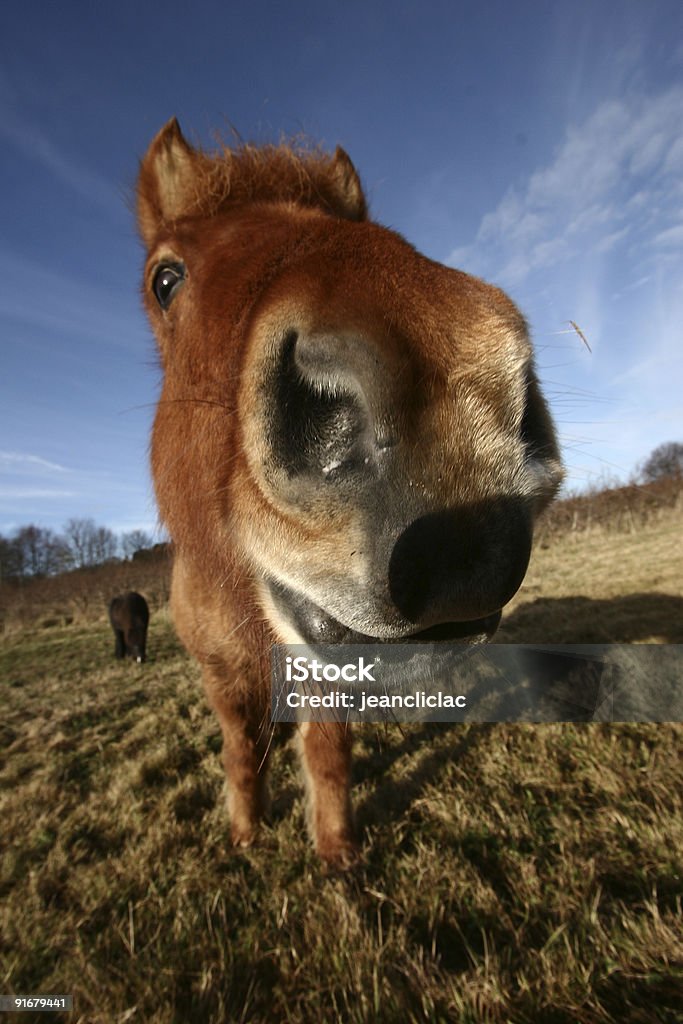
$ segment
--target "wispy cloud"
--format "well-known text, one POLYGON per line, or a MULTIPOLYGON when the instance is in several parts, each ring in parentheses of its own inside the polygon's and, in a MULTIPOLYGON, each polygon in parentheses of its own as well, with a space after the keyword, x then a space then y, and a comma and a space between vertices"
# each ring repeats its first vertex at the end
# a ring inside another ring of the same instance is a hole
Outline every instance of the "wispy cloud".
POLYGON ((683 224, 679 224, 659 232, 653 239, 653 244, 657 246, 670 247, 679 247, 683 246, 683 224))
POLYGON ((143 351, 142 339, 147 336, 142 313, 124 290, 106 289, 68 275, 56 267, 19 256, 6 246, 0 245, 0 278, 4 282, 0 299, 0 317, 6 317, 30 327, 50 332, 59 331, 71 338, 76 337, 90 341, 97 340, 134 352, 143 351))
POLYGON ((0 136, 11 146, 21 152, 23 156, 40 165, 82 197, 113 215, 120 215, 121 199, 116 185, 84 164, 74 155, 65 151, 40 127, 29 117, 25 110, 18 112, 17 99, 6 76, 0 77, 0 136))
POLYGON ((116 521, 118 529, 150 528, 154 515, 148 484, 140 467, 135 466, 119 475, 110 468, 90 465, 67 466, 38 454, 8 450, 0 452, 0 532, 5 533, 27 522, 35 522, 59 530, 70 517, 91 517, 110 526, 116 521), (145 510, 146 515, 129 511, 141 508, 145 510))
POLYGON ((53 500, 57 498, 65 498, 76 497, 78 492, 67 490, 51 488, 26 487, 14 486, 6 486, 0 483, 0 500, 27 500, 42 499, 53 500))
POLYGON ((57 463, 52 462, 34 454, 29 454, 18 452, 0 451, 0 471, 4 470, 16 473, 23 471, 29 471, 34 472, 42 470, 50 472, 64 473, 69 471, 67 468, 57 463))
POLYGON ((57 499, 76 497, 78 492, 72 488, 66 488, 53 484, 56 479, 62 480, 66 476, 73 476, 70 470, 58 463, 32 453, 2 450, 0 454, 0 509, 8 503, 31 501, 53 501, 57 499))
MULTIPOLYGON (((589 338, 594 353, 580 352, 563 366, 559 395, 550 390, 551 403, 563 438, 571 484, 598 475, 605 466, 623 478, 662 440, 679 438, 683 427, 678 396, 680 376, 680 325, 683 320, 683 293, 680 286, 683 263, 683 139, 680 126, 683 107, 683 85, 656 95, 630 95, 598 102, 585 122, 567 127, 551 159, 510 188, 493 209, 483 215, 472 243, 452 252, 448 261, 503 285, 521 302, 542 343, 557 333, 557 324, 576 319, 589 338), (593 392, 593 401, 577 405, 575 385, 593 392), (610 399, 609 412, 599 406, 597 398, 610 399), (576 435, 584 429, 592 438, 576 435)), ((553 357, 553 342, 542 346, 542 361, 553 357)))
POLYGON ((532 173, 522 184, 511 187, 495 208, 483 216, 474 242, 451 252, 448 263, 470 267, 509 286, 521 282, 532 270, 546 269, 592 250, 605 253, 632 235, 649 247, 678 245, 683 238, 683 225, 670 225, 672 210, 680 211, 683 146, 680 129, 683 88, 677 87, 657 96, 638 96, 602 102, 583 124, 569 126, 551 162, 532 173))

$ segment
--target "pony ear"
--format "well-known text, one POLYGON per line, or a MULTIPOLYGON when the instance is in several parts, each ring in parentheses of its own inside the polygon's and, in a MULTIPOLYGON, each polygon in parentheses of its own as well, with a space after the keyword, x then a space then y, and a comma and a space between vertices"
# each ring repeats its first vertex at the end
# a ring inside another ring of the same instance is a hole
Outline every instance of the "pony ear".
POLYGON ((348 219, 358 221, 365 220, 367 216, 367 205, 358 173, 349 156, 341 147, 337 146, 330 168, 331 181, 340 203, 342 215, 348 219))
POLYGON ((187 142, 183 136, 176 118, 172 118, 155 137, 141 163, 137 189, 137 211, 139 228, 144 242, 149 247, 160 228, 181 216, 191 204, 193 171, 201 156, 187 142))

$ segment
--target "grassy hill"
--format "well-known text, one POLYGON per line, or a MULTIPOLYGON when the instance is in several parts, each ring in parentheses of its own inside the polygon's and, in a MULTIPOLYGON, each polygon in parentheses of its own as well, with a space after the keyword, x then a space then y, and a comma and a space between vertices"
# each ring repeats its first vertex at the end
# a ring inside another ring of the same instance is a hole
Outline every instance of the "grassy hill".
MULTIPOLYGON (((74 994, 74 1013, 51 1018, 83 1022, 269 1022, 539 1022, 543 1024, 678 1021, 683 1010, 680 747, 683 730, 679 725, 425 725, 358 728, 353 793, 363 850, 363 863, 345 877, 324 872, 304 834, 304 808, 294 750, 278 734, 272 762, 273 815, 258 847, 237 853, 229 846, 218 728, 201 692, 198 670, 177 643, 166 607, 168 560, 159 557, 1 589, 4 632, 0 641, 0 811, 2 824, 0 951, 1 991, 74 994), (106 618, 107 598, 128 586, 146 593, 153 609, 147 665, 118 664, 106 618)), ((525 583, 504 619, 498 641, 682 643, 683 613, 680 489, 675 482, 653 498, 656 488, 628 489, 629 511, 613 493, 557 506, 542 529, 525 583)))

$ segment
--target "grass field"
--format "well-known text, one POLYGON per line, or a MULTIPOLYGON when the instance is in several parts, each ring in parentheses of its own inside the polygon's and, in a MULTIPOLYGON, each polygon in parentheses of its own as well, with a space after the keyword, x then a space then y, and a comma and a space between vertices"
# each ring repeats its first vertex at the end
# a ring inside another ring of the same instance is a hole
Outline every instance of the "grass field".
MULTIPOLYGON (((72 993, 75 1012, 51 1018, 79 1022, 232 1022, 535 1022, 547 1024, 680 1021, 683 1008, 681 737, 680 725, 420 726, 358 729, 353 794, 363 848, 362 865, 347 875, 326 874, 307 841, 296 757, 291 745, 278 741, 272 760, 273 820, 256 848, 236 853, 229 845, 217 724, 204 702, 196 667, 183 654, 164 608, 153 615, 147 665, 114 662, 113 637, 104 620, 9 630, 0 642, 1 756, 0 993, 72 993)), ((539 549, 499 634, 499 641, 683 643, 683 602, 680 512, 632 533, 597 531, 555 538, 539 549)), ((24 1013, 6 1017, 26 1024, 33 1016, 24 1013)))

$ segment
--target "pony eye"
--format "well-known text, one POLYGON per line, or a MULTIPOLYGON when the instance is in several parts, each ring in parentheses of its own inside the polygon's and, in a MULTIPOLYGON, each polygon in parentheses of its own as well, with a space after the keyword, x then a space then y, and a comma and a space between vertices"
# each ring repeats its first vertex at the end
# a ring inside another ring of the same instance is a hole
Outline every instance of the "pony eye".
POLYGON ((185 278, 185 269, 183 264, 177 263, 162 264, 157 270, 153 278, 152 289, 159 304, 163 311, 167 309, 176 291, 185 278))

